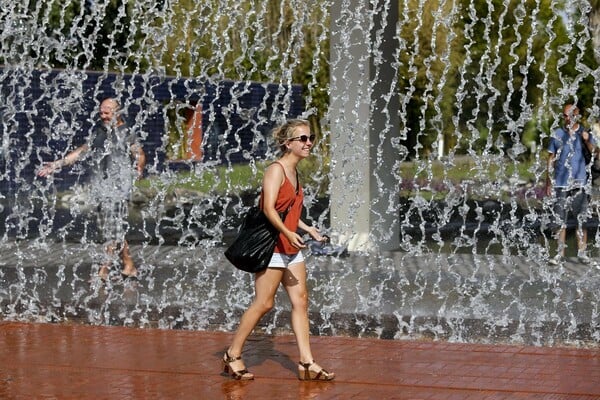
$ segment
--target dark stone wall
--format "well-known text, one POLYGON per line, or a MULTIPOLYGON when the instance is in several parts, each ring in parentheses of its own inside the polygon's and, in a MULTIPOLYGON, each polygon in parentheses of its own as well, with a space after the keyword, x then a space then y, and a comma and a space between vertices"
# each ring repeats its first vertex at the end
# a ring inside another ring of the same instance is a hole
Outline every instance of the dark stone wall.
MULTIPOLYGON (((35 171, 46 161, 53 160, 84 142, 96 122, 99 102, 106 97, 115 97, 121 102, 125 121, 138 132, 147 155, 147 173, 160 173, 168 168, 189 168, 190 163, 170 163, 166 158, 168 120, 166 110, 175 106, 201 104, 203 112, 204 156, 202 162, 223 163, 243 163, 252 158, 264 158, 269 148, 269 142, 265 140, 276 119, 281 117, 294 118, 303 112, 302 88, 298 85, 288 86, 270 83, 219 81, 203 79, 56 70, 23 70, 0 66, 0 136, 0 193, 7 195, 35 183, 35 171)), ((76 166, 56 174, 54 184, 59 191, 87 178, 86 171, 76 166)))

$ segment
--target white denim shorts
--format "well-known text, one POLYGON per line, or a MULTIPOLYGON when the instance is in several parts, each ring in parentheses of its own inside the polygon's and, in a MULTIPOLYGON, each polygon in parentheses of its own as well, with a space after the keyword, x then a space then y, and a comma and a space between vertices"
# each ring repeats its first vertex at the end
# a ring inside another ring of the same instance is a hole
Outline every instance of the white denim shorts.
POLYGON ((290 254, 274 253, 268 265, 269 268, 287 268, 291 264, 302 262, 305 260, 301 251, 296 254, 290 254))

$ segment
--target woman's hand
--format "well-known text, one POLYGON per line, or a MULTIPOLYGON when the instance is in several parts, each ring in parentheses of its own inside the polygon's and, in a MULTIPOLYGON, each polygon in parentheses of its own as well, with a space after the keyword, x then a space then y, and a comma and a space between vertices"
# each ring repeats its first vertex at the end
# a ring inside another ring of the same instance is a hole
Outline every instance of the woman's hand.
POLYGON ((301 249, 305 248, 307 247, 301 237, 301 236, 296 233, 296 232, 289 231, 285 233, 285 235, 290 244, 296 248, 301 249))
POLYGON ((313 226, 309 227, 307 227, 306 232, 315 240, 321 242, 325 242, 329 240, 328 236, 321 235, 319 229, 313 226))

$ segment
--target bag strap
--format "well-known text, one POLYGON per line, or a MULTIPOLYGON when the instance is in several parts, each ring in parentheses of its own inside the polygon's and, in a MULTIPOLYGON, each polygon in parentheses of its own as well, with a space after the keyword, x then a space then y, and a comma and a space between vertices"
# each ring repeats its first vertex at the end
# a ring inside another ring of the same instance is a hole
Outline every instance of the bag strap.
MULTIPOLYGON (((296 195, 298 195, 300 188, 300 182, 297 168, 295 168, 296 186, 295 191, 296 195)), ((283 170, 285 178, 289 180, 289 178, 287 178, 287 175, 284 167, 279 161, 275 161, 270 165, 274 164, 278 164, 283 170)))
POLYGON ((576 133, 579 138, 581 144, 582 150, 582 151, 586 165, 591 163, 593 161, 595 154, 591 152, 590 151, 586 145, 582 135, 585 130, 585 129, 581 124, 579 128, 576 132, 576 133))
MULTIPOLYGON (((294 199, 285 211, 281 212, 279 212, 281 219, 284 220, 288 213, 294 205, 295 203, 295 197, 294 199)), ((296 197, 299 193, 300 187, 300 182, 298 174, 297 168, 295 168, 296 180, 297 185, 295 191, 296 197)), ((286 174, 284 166, 278 161, 274 161, 271 165, 273 164, 277 164, 282 168, 284 175, 285 179, 289 179, 286 174)), ((259 207, 262 211, 262 189, 260 195, 259 207)))

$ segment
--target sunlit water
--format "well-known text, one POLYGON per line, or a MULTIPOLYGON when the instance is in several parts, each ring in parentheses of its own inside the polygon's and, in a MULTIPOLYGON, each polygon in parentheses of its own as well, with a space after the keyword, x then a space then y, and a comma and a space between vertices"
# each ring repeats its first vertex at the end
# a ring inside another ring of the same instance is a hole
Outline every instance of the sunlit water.
MULTIPOLYGON (((288 13, 282 18, 266 3, 248 11, 236 0, 178 15, 175 4, 140 1, 119 10, 132 18, 113 27, 125 37, 125 43, 110 42, 103 71, 92 72, 91 57, 95 50, 93 17, 103 17, 105 2, 90 1, 89 18, 83 12, 69 22, 65 16, 72 5, 69 1, 47 8, 46 2, 5 3, 0 14, 3 67, 0 71, 2 124, 0 198, 3 227, 0 242, 0 302, 3 318, 194 329, 233 329, 252 296, 251 276, 235 271, 223 258, 224 245, 231 240, 243 212, 256 198, 255 186, 233 183, 227 174, 210 182, 210 190, 167 189, 189 171, 197 177, 223 166, 230 174, 236 165, 249 164, 257 175, 262 161, 273 157, 267 130, 286 117, 310 117, 315 111, 305 105, 323 94, 316 77, 323 67, 319 62, 328 30, 340 32, 340 47, 352 47, 352 30, 368 31, 374 13, 389 10, 389 3, 374 11, 348 1, 345 24, 327 21, 330 2, 280 2, 288 13), (128 213, 119 217, 129 225, 128 237, 141 278, 138 282, 122 281, 116 268, 106 285, 94 278, 105 248, 97 224, 97 196, 90 195, 88 170, 79 164, 46 179, 36 178, 34 173, 45 162, 61 157, 83 141, 96 119, 98 102, 108 94, 121 100, 128 124, 138 133, 149 158, 145 177, 154 183, 132 191, 128 213), (166 132, 184 123, 182 107, 190 110, 202 105, 203 160, 175 162, 181 143, 168 143, 166 132), (183 30, 175 48, 168 27, 176 20, 200 31, 212 46, 205 62, 193 71, 171 64, 169 77, 161 61, 187 54, 206 54, 203 41, 183 30), (262 65, 238 59, 234 79, 222 67, 234 54, 229 40, 232 34, 246 54, 257 55, 283 35, 288 39, 277 56, 262 65), (133 75, 123 75, 123 47, 138 35, 145 35, 147 48, 126 47, 138 68, 133 75), (295 67, 312 57, 312 80, 301 91, 294 80, 295 67), (308 28, 317 38, 311 54, 300 53, 308 28), (272 35, 264 27, 276 15, 279 19, 272 35), (60 29, 46 30, 58 16, 60 29), (259 70, 267 83, 253 82, 259 70), (65 68, 51 71, 53 60, 65 68)), ((528 102, 524 85, 496 87, 493 78, 501 66, 502 35, 525 20, 525 4, 505 4, 499 18, 475 12, 475 5, 441 1, 434 10, 427 1, 401 3, 397 28, 400 46, 395 67, 402 81, 400 115, 402 139, 393 141, 399 160, 414 166, 414 177, 396 174, 403 198, 394 213, 401 227, 400 247, 396 252, 351 253, 342 257, 308 255, 312 329, 318 334, 347 334, 390 338, 429 337, 460 341, 509 341, 541 344, 594 342, 600 339, 600 270, 576 263, 574 239, 568 239, 567 264, 551 268, 546 260, 557 251, 549 226, 552 218, 549 203, 539 195, 545 167, 542 143, 522 143, 517 133, 541 110, 528 102), (457 145, 445 150, 439 136, 427 151, 409 159, 406 145, 409 134, 423 139, 426 132, 448 123, 440 118, 445 85, 457 88, 452 121, 457 145), (456 186, 447 172, 468 157, 472 176, 456 186), (509 167, 519 164, 530 148, 532 182, 515 177, 509 167), (494 115, 487 106, 496 104, 508 111, 511 100, 520 99, 520 115, 494 115), (476 47, 475 35, 490 35, 503 26, 499 41, 490 41, 483 51, 476 47), (458 50, 466 59, 455 74, 444 67, 458 50), (446 28, 468 13, 475 17, 456 32, 446 28), (509 130, 504 136, 482 135, 495 129, 498 117, 509 130), (418 53, 426 39, 441 57, 439 65, 434 53, 418 53), (433 172, 435 163, 443 163, 442 175, 433 172), (494 179, 485 174, 492 167, 498 169, 494 179), (465 39, 457 51, 455 36, 465 39), (475 75, 470 74, 477 62, 481 67, 475 75), (405 30, 413 32, 409 42, 405 30)), ((326 229, 330 228, 326 176, 314 173, 306 184, 308 218, 326 229)), ((288 301, 281 295, 277 306, 260 327, 269 333, 289 329, 288 301)), ((526 79, 532 60, 519 58, 511 46, 511 79, 526 79)), ((570 81, 555 92, 542 85, 542 101, 546 107, 560 107, 559 92, 573 93, 570 81)), ((590 256, 600 258, 594 197, 590 225, 590 256)), ((320 143, 334 142, 336 121, 322 118, 320 143)), ((354 111, 365 105, 343 93, 327 93, 354 111)), ((546 28, 533 24, 531 35, 517 40, 531 54, 533 37, 546 28)), ((574 49, 592 38, 570 32, 568 47, 574 49)), ((314 162, 324 171, 331 160, 317 151, 314 162)), ((577 63, 582 79, 599 75, 577 63)), ((380 44, 374 39, 369 51, 376 60, 380 44)), ((395 195, 392 188, 378 185, 382 196, 395 195)), ((343 177, 353 183, 367 178, 356 175, 343 177)), ((364 76, 373 88, 378 76, 364 76)), ((386 237, 374 227, 374 237, 386 237)), ((541 12, 539 1, 531 12, 541 12)), ((599 118, 594 107, 589 118, 599 118)))

